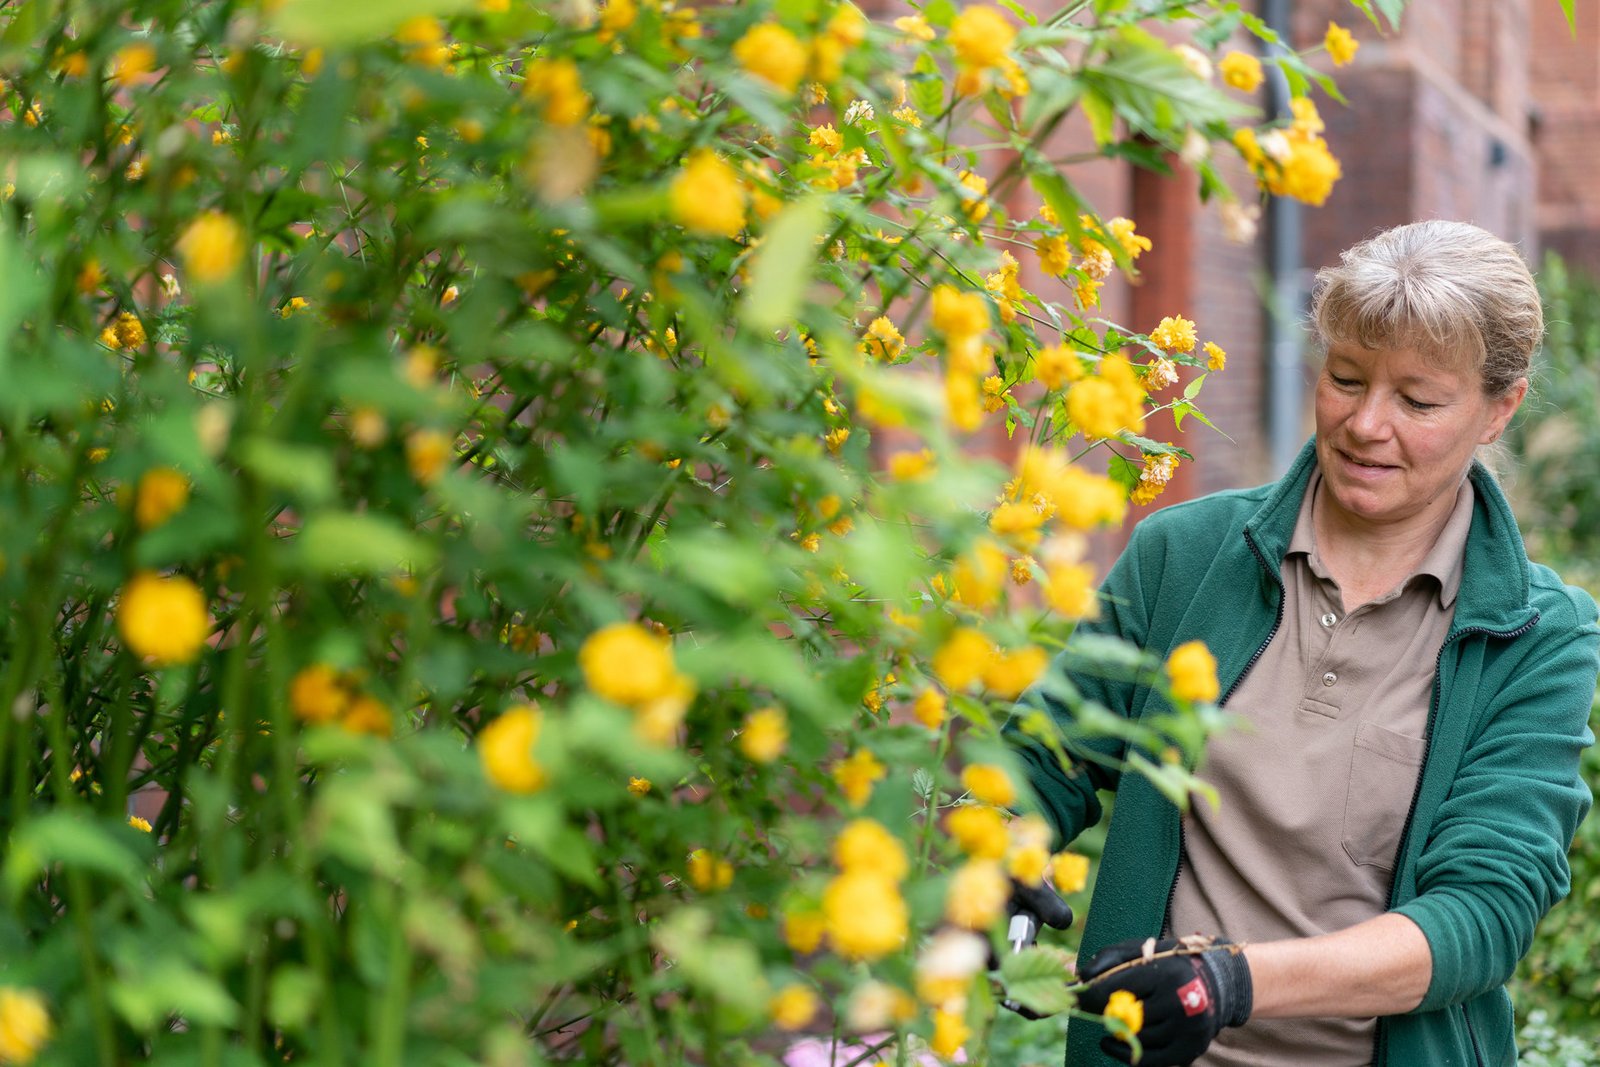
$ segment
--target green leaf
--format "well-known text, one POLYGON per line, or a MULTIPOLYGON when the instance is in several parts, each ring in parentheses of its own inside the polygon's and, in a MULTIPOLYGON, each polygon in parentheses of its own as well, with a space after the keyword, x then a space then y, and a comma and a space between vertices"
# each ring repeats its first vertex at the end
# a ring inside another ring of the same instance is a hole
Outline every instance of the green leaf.
POLYGON ((1036 1012, 1043 1014, 1057 1014, 1071 1010, 1076 1004, 1076 996, 1069 988, 1075 984, 1075 976, 1060 953, 1048 947, 1035 946, 1003 958, 1000 973, 1008 998, 1036 1012))
POLYGON ((749 287, 744 296, 742 311, 745 321, 757 331, 768 332, 793 324, 816 261, 816 241, 829 221, 825 198, 818 196, 809 196, 787 206, 768 228, 751 267, 749 287))
POLYGON ((255 437, 240 447, 239 456, 241 465, 270 487, 297 495, 301 500, 313 505, 327 503, 335 495, 336 477, 331 457, 325 449, 255 437))
POLYGON ((1571 35, 1576 39, 1576 26, 1574 6, 1574 0, 1559 0, 1568 22, 1571 35))
POLYGON ((1144 437, 1127 431, 1118 434, 1120 439, 1139 448, 1142 454, 1162 455, 1175 454, 1187 459, 1192 459, 1192 455, 1183 448, 1144 437))
POLYGON ((323 512, 310 517, 292 544, 296 560, 303 569, 318 574, 351 573, 382 574, 424 569, 432 565, 435 554, 434 547, 392 518, 371 513, 323 512))
POLYGON ((1097 88, 1089 87, 1082 93, 1081 100, 1083 110, 1090 123, 1092 132, 1097 146, 1103 147, 1112 142, 1115 136, 1114 126, 1115 112, 1111 100, 1097 88))
POLYGON ((238 1005, 214 977, 185 962, 170 958, 142 961, 137 973, 118 981, 110 990, 111 1002, 134 1029, 147 1033, 166 1024, 172 1015, 180 1016, 189 1024, 207 1026, 231 1026, 238 1017, 238 1005))
POLYGON ((106 876, 137 892, 142 882, 145 864, 126 839, 137 830, 120 832, 86 812, 56 811, 28 821, 12 834, 4 868, 4 879, 9 896, 14 900, 41 875, 56 864, 106 876))
POLYGON ((1208 374, 1201 374, 1189 383, 1185 388, 1183 392, 1183 396, 1185 400, 1191 400, 1198 395, 1208 374))
POLYGON ((368 42, 390 35, 400 24, 413 17, 450 15, 473 7, 473 0, 363 0, 331 5, 320 0, 286 0, 272 18, 272 33, 302 44, 330 46, 368 42))

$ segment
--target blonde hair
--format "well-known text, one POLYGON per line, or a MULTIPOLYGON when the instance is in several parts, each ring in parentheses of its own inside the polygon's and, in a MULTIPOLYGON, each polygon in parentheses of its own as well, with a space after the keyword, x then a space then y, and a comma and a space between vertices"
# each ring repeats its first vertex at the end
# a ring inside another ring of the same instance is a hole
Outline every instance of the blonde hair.
POLYGON ((1312 324, 1323 346, 1344 342, 1370 349, 1409 348, 1448 365, 1475 369, 1486 396, 1501 397, 1529 374, 1532 356, 1543 334, 1543 313, 1539 292, 1527 264, 1512 245, 1472 224, 1447 221, 1424 221, 1388 229, 1344 251, 1339 264, 1319 270, 1312 308, 1312 324))

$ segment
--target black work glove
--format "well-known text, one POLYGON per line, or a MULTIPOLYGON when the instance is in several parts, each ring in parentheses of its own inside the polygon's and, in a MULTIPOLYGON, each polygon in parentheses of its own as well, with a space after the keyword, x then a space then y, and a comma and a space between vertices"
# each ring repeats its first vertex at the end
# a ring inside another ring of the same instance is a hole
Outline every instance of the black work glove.
MULTIPOLYGON (((1244 954, 1224 941, 1198 954, 1167 957, 1137 963, 1100 978, 1108 970, 1143 958, 1145 940, 1133 939, 1104 948, 1078 969, 1080 978, 1091 983, 1079 996, 1078 1007, 1085 1011, 1102 1015, 1113 991, 1126 990, 1143 1002, 1143 1024, 1137 1035, 1143 1051, 1138 1067, 1175 1067, 1189 1064, 1202 1055, 1223 1027, 1244 1025, 1252 1011, 1252 981, 1244 954)), ((1124 1063, 1133 1063, 1131 1045, 1110 1033, 1100 1043, 1105 1054, 1124 1063)), ((1174 938, 1156 942, 1154 952, 1167 952, 1180 945, 1174 938)))
MULTIPOLYGON (((1074 915, 1069 905, 1048 885, 1029 886, 1013 878, 1011 882, 1012 893, 1007 905, 1008 925, 1006 937, 1012 953, 1018 953, 1035 943, 1041 922, 1056 929, 1069 929, 1074 920, 1074 915)), ((1029 1019, 1042 1018, 1040 1014, 1010 999, 1004 999, 1002 1006, 1029 1019)), ((1001 962, 995 957, 991 945, 989 965, 991 970, 998 970, 1001 962)))

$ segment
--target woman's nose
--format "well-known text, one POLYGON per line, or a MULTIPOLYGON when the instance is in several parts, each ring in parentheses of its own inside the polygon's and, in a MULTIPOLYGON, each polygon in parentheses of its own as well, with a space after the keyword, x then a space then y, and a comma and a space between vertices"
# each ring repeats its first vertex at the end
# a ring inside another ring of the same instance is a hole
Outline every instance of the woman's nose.
POLYGON ((1349 429, 1362 438, 1370 439, 1381 438, 1387 435, 1390 425, 1389 411, 1382 398, 1372 393, 1367 393, 1361 397, 1348 422, 1349 429))

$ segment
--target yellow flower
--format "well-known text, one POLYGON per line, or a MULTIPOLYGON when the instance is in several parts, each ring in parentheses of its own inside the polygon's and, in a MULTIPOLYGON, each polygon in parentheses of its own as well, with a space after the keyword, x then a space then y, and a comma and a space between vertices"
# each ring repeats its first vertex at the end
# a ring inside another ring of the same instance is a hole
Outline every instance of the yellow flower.
POLYGON ((952 572, 956 599, 975 610, 984 611, 996 602, 1005 583, 1008 571, 1008 559, 1003 547, 991 540, 986 539, 981 541, 970 551, 957 560, 952 572))
POLYGON ((30 1064, 52 1035, 53 1026, 43 997, 34 990, 0 986, 0 1064, 30 1064))
POLYGON ((605 7, 601 10, 599 40, 610 41, 633 24, 637 16, 637 7, 634 0, 607 0, 605 7))
POLYGON ((984 667, 983 677, 984 685, 995 695, 1004 699, 1015 699, 1041 676, 1048 666, 1049 658, 1045 650, 1036 646, 1029 646, 1014 652, 1000 652, 994 655, 984 667))
POLYGON ((917 480, 926 477, 933 471, 934 459, 932 452, 926 448, 914 452, 897 452, 890 457, 888 469, 891 477, 901 481, 917 480))
POLYGON ((980 335, 989 328, 990 322, 987 303, 981 294, 974 292, 962 292, 949 284, 940 284, 933 292, 931 302, 931 317, 934 328, 952 341, 980 335))
POLYGON ((975 764, 965 767, 961 775, 962 786, 978 800, 1000 808, 1008 807, 1016 801, 1016 789, 1007 771, 998 765, 988 764, 975 764))
POLYGON ((1039 350, 1034 357, 1034 369, 1036 378, 1049 390, 1056 390, 1083 377, 1082 362, 1076 353, 1063 345, 1057 344, 1039 350))
POLYGON ((999 66, 1015 39, 1016 31, 999 9, 988 5, 977 5, 964 9, 952 22, 947 39, 963 65, 979 69, 999 66))
MULTIPOLYGON (((134 815, 129 815, 127 822, 129 826, 139 831, 147 833, 152 832, 152 826, 150 822, 140 816, 134 815)), ((1 1057, 0 1062, 9 1062, 1 1057)))
POLYGON ((211 628, 203 595, 194 583, 182 576, 163 577, 150 572, 140 572, 129 579, 122 589, 116 616, 117 629, 130 651, 160 667, 190 662, 198 655, 211 628))
POLYGON ((1141 433, 1143 428, 1145 390, 1125 357, 1117 353, 1102 358, 1096 376, 1076 382, 1067 394, 1068 416, 1087 439, 1109 438, 1123 429, 1141 433))
POLYGON ((314 724, 332 723, 343 714, 350 703, 352 695, 343 679, 333 667, 325 664, 313 664, 300 670, 290 682, 288 697, 291 709, 300 720, 314 724))
POLYGON ((189 225, 178 243, 184 262, 186 272, 191 280, 202 284, 218 282, 230 277, 238 267, 245 254, 245 238, 239 224, 222 212, 212 211, 202 215, 189 225))
POLYGON ((915 108, 910 105, 906 105, 892 110, 890 116, 903 123, 919 130, 922 126, 922 118, 915 108))
POLYGON ((1225 368, 1226 360, 1226 352, 1214 342, 1205 342, 1203 350, 1208 357, 1208 369, 1212 371, 1220 371, 1225 368))
POLYGON ((857 750, 844 760, 838 761, 832 767, 831 774, 852 807, 861 808, 870 797, 874 784, 885 776, 886 770, 869 749, 862 748, 857 750))
MULTIPOLYGON (((1123 1023, 1128 1033, 1136 1035, 1142 1028, 1144 1017, 1144 1003, 1132 993, 1124 989, 1111 992, 1103 1017, 1108 1020, 1114 1019, 1123 1023)), ((1115 1035, 1121 1040, 1124 1036, 1119 1033, 1115 1035)))
POLYGON ((992 644, 982 633, 969 627, 957 628, 932 657, 931 666, 935 675, 946 688, 953 691, 965 689, 979 679, 992 652, 992 644))
POLYGON ((858 818, 846 825, 834 842, 832 853, 835 863, 843 872, 867 872, 897 883, 903 880, 909 870, 907 857, 901 841, 879 823, 872 819, 858 818))
POLYGON ((1336 23, 1330 21, 1324 39, 1324 45, 1335 65, 1342 66, 1352 62, 1360 46, 1349 31, 1336 23))
POLYGON ((796 910, 785 912, 782 928, 784 941, 795 952, 804 955, 815 951, 820 945, 828 926, 826 916, 819 910, 796 910))
POLYGON ((135 493, 134 514, 136 524, 142 529, 149 529, 164 523, 184 507, 189 497, 190 485, 186 476, 170 467, 152 468, 140 477, 135 493))
POLYGON ((123 311, 118 316, 111 328, 117 338, 117 348, 137 348, 146 341, 146 333, 140 320, 133 312, 123 311))
POLYGON ((824 436, 824 443, 830 452, 836 455, 849 438, 851 430, 847 427, 835 427, 827 432, 824 436))
POLYGON ((157 57, 155 48, 146 41, 136 41, 123 46, 114 54, 111 65, 110 76, 121 88, 126 88, 154 69, 157 57))
POLYGON ((946 697, 937 689, 929 688, 922 691, 912 703, 912 715, 920 723, 930 729, 939 729, 943 724, 947 711, 946 697))
POLYGON ((628 782, 627 789, 630 794, 636 797, 642 797, 646 795, 651 791, 652 783, 649 779, 640 777, 630 777, 628 782))
POLYGON ((422 485, 430 485, 442 476, 453 450, 450 436, 438 430, 425 428, 416 430, 407 436, 405 447, 408 466, 413 477, 422 485))
POLYGON ((1127 501, 1120 486, 1105 477, 1093 474, 1076 467, 1067 467, 1054 484, 1053 498, 1059 507, 1058 516, 1065 525, 1080 530, 1088 530, 1103 525, 1114 525, 1121 522, 1126 513, 1127 501))
POLYGON ((908 910, 895 881, 867 871, 847 871, 833 878, 824 889, 822 906, 828 939, 834 950, 846 958, 871 961, 881 958, 901 948, 907 935, 908 910))
POLYGON ((596 631, 585 640, 578 653, 578 661, 588 687, 602 697, 615 703, 632 707, 644 705, 670 694, 679 680, 669 642, 632 621, 608 625, 596 631))
POLYGON ((992 860, 971 860, 958 868, 952 878, 947 892, 944 914, 947 919, 956 925, 975 930, 983 930, 992 926, 1003 914, 1011 894, 1010 885, 999 863, 992 860))
POLYGON ((670 186, 671 211, 674 219, 691 232, 699 235, 734 237, 745 226, 747 194, 736 172, 709 150, 700 150, 693 154, 670 186))
POLYGON ((1066 237, 1061 235, 1042 235, 1035 240, 1034 248, 1039 257, 1041 267, 1047 275, 1059 277, 1064 275, 1071 265, 1072 257, 1070 245, 1066 237))
POLYGON ((843 139, 841 134, 835 130, 831 123, 818 126, 812 129, 808 138, 809 144, 830 156, 838 154, 843 149, 843 139))
POLYGON ((946 819, 946 830, 965 854, 972 858, 996 860, 1004 856, 1010 843, 1004 818, 996 808, 980 805, 965 804, 955 808, 946 819))
POLYGON ((1063 561, 1047 565, 1044 592, 1046 601, 1052 609, 1067 619, 1075 620, 1092 619, 1098 617, 1098 602, 1096 594, 1094 569, 1091 564, 1063 561))
POLYGON ((781 756, 790 738, 786 717, 782 709, 775 707, 767 707, 751 712, 747 717, 739 737, 739 745, 742 752, 748 759, 758 763, 769 763, 781 756))
POLYGON ((564 57, 555 59, 534 59, 527 65, 522 91, 524 98, 541 103, 543 120, 555 126, 575 126, 584 123, 588 118, 590 103, 589 95, 583 90, 578 66, 570 59, 564 57))
POLYGON ((936 36, 934 29, 930 26, 922 15, 912 15, 897 18, 893 20, 892 25, 903 34, 917 41, 928 42, 934 40, 936 36))
POLYGON ((963 171, 959 178, 959 185, 970 193, 972 197, 964 197, 962 201, 962 210, 973 223, 983 222, 991 209, 987 199, 988 187, 987 179, 970 171, 963 171))
POLYGON ((1150 239, 1136 233, 1136 222, 1124 217, 1112 217, 1105 226, 1131 260, 1137 260, 1142 252, 1151 250, 1153 246, 1150 239))
POLYGON ((97 260, 91 259, 85 263, 76 276, 75 283, 79 292, 86 295, 92 294, 99 289, 104 280, 104 273, 97 260))
POLYGON ((1025 586, 1032 583, 1034 576, 1033 568, 1034 560, 1029 555, 1013 559, 1011 566, 1011 578, 1014 583, 1020 586, 1025 586))
POLYGON ((1196 344, 1195 323, 1181 316, 1164 317, 1150 335, 1151 342, 1158 346, 1169 350, 1186 353, 1191 352, 1196 344))
POLYGON ((1089 858, 1073 853, 1063 852, 1051 857, 1051 873, 1052 881, 1057 892, 1064 895, 1079 892, 1085 887, 1090 866, 1089 858))
POLYGON ((521 705, 505 711, 479 732, 476 745, 481 765, 488 780, 497 787, 511 793, 530 794, 542 788, 547 782, 545 771, 532 755, 540 732, 541 716, 537 708, 530 705, 521 705))
POLYGON ((1255 56, 1239 51, 1231 51, 1218 63, 1218 69, 1225 84, 1247 93, 1254 93, 1264 80, 1264 75, 1261 63, 1255 56))
POLYGON ((870 323, 860 345, 861 352, 886 363, 900 357, 904 347, 904 338, 891 319, 886 316, 880 316, 870 323))
POLYGON ((391 736, 393 728, 393 715, 389 708, 379 700, 367 694, 358 694, 350 704, 340 722, 341 727, 348 732, 381 737, 391 736))
POLYGON ((1014 849, 1007 861, 1007 872, 1010 877, 1029 886, 1038 886, 1042 884, 1044 874, 1049 864, 1049 854, 1045 846, 1035 843, 1030 843, 1014 849))
POLYGON ((1172 651, 1165 665, 1173 695, 1182 701, 1205 702, 1215 701, 1219 693, 1219 685, 1216 674, 1216 661, 1203 642, 1196 640, 1180 645, 1172 651))
POLYGON ((930 1041, 929 1047, 940 1059, 953 1060, 972 1035, 961 1012, 946 1010, 941 1008, 934 1012, 934 1033, 930 1041))
POLYGON ((728 888, 733 880, 734 870, 731 864, 726 860, 702 849, 696 849, 690 854, 688 864, 688 874, 691 884, 698 890, 705 892, 714 892, 728 888))
POLYGON ((744 70, 786 94, 792 94, 806 73, 809 57, 806 47, 793 33, 778 24, 768 22, 752 27, 733 45, 732 53, 744 70))
POLYGON ((768 1007, 774 1023, 779 1029, 791 1031, 800 1030, 810 1023, 819 1009, 820 1002, 815 992, 806 986, 796 984, 784 987, 770 1001, 768 1007))

